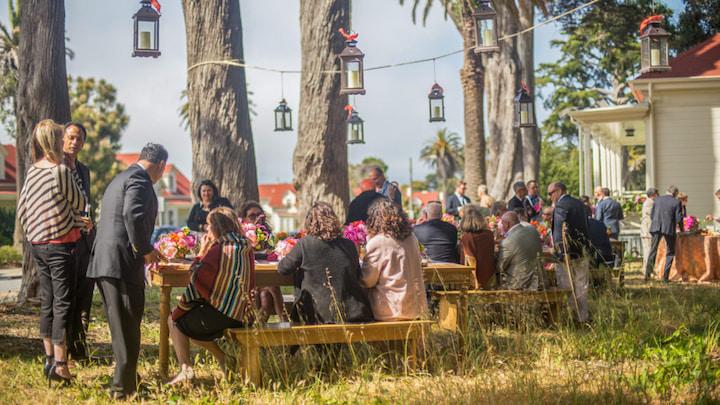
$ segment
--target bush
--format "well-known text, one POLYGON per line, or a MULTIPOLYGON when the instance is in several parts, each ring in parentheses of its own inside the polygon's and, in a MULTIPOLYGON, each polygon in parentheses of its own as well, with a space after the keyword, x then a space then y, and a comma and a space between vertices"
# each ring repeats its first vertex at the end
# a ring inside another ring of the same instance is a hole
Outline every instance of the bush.
POLYGON ((11 264, 18 264, 22 262, 22 255, 12 246, 0 246, 0 266, 11 264))
POLYGON ((0 245, 8 245, 13 243, 13 238, 15 223, 15 210, 6 208, 0 208, 0 245))

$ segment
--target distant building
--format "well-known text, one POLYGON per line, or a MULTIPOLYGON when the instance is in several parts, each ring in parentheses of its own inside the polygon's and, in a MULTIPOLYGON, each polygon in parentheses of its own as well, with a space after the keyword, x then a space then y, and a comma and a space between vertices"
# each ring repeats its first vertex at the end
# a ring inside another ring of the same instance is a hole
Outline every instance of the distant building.
POLYGON ((14 210, 16 207, 16 163, 16 148, 13 144, 2 145, 0 149, 0 166, 2 169, 0 172, 0 208, 14 210))
POLYGON ((268 221, 274 232, 282 231, 287 232, 298 231, 301 227, 299 217, 297 193, 292 184, 288 183, 279 183, 277 184, 261 184, 258 186, 260 203, 268 218, 268 221))

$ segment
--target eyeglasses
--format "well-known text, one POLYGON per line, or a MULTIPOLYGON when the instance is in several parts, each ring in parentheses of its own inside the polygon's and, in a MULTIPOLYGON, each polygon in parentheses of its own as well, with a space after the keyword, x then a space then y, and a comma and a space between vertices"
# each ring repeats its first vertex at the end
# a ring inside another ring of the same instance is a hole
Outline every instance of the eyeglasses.
POLYGON ((551 196, 559 189, 555 189, 550 191, 549 190, 548 195, 549 197, 553 197, 551 196))

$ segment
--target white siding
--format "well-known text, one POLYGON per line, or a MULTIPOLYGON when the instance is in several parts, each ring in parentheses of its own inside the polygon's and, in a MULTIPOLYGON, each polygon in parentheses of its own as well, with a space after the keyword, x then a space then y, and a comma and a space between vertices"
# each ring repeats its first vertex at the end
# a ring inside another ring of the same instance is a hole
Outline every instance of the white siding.
POLYGON ((656 174, 656 187, 663 192, 669 185, 674 184, 689 196, 688 213, 702 218, 709 213, 720 214, 720 205, 713 195, 714 191, 720 187, 720 91, 687 90, 681 91, 664 92, 653 99, 653 106, 655 118, 656 174))

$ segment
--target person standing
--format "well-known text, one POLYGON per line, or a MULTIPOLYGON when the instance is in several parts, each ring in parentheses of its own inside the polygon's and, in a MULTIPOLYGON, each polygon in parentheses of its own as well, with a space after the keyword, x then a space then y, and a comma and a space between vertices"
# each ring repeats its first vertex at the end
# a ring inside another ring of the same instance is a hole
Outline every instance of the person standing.
POLYGON ((686 231, 686 229, 684 229, 684 218, 688 216, 687 213, 688 195, 683 192, 678 192, 677 198, 680 203, 681 217, 681 231, 686 231))
POLYGON ((384 198, 384 196, 376 191, 373 181, 369 179, 363 179, 360 183, 361 194, 359 194, 350 202, 346 219, 345 224, 357 221, 361 221, 366 222, 368 218, 368 212, 371 205, 379 198, 384 198))
POLYGON ((484 184, 478 186, 477 194, 478 196, 478 205, 482 208, 489 210, 492 208, 495 203, 495 199, 488 194, 488 187, 484 184))
POLYGON ((32 256, 38 271, 41 294, 40 331, 45 351, 44 375, 49 379, 69 383, 72 378, 67 363, 67 332, 71 317, 76 267, 73 251, 81 233, 81 229, 88 221, 82 219, 79 214, 85 207, 86 199, 72 170, 63 163, 63 128, 51 120, 47 119, 38 123, 33 132, 32 164, 29 169, 19 197, 17 214, 20 219, 25 240, 31 244, 32 256))
POLYGON ((667 194, 656 198, 651 213, 651 221, 650 233, 652 236, 651 245, 645 270, 645 281, 649 280, 654 273, 654 269, 658 246, 662 238, 666 243, 666 260, 663 275, 663 282, 669 282, 669 273, 674 259, 675 253, 676 229, 678 226, 682 227, 682 223, 681 202, 677 199, 678 189, 676 186, 672 185, 667 190, 667 194))
POLYGON ((531 180, 527 182, 528 192, 527 198, 529 205, 528 216, 528 221, 539 221, 540 219, 543 208, 543 200, 539 195, 538 188, 538 184, 536 180, 531 180))
POLYGON ((190 230, 198 232, 207 232, 207 228, 206 220, 209 212, 215 208, 222 207, 233 208, 230 202, 227 198, 221 196, 217 187, 212 181, 206 179, 201 182, 197 191, 198 202, 192 208, 187 220, 187 225, 190 230))
POLYGON ((589 273, 589 261, 586 255, 590 241, 588 230, 586 209, 584 204, 579 200, 568 195, 566 186, 560 182, 554 182, 548 186, 548 195, 554 204, 552 233, 553 237, 553 243, 559 262, 556 268, 556 276, 559 288, 572 289, 573 294, 569 297, 569 305, 575 310, 577 322, 587 322, 589 318, 588 307, 589 273))
POLYGON ((75 122, 71 122, 65 125, 63 139, 63 150, 66 165, 70 168, 79 179, 81 188, 87 201, 86 207, 82 209, 82 215, 88 219, 90 225, 81 232, 81 236, 75 246, 76 274, 74 285, 75 292, 74 301, 68 333, 69 346, 68 351, 71 357, 76 360, 84 360, 88 358, 88 352, 86 338, 89 325, 93 294, 95 285, 94 280, 86 277, 90 258, 90 254, 96 232, 92 226, 90 207, 91 196, 90 191, 90 171, 88 167, 78 160, 78 155, 84 146, 86 138, 86 130, 82 124, 75 122))
POLYGON ((377 192, 389 198, 397 204, 402 206, 402 197, 399 188, 395 185, 387 180, 382 169, 378 166, 373 166, 368 173, 368 178, 373 181, 377 192))
POLYGON ((651 217, 652 209, 654 205, 654 201, 658 194, 658 189, 651 187, 646 192, 646 197, 647 197, 643 203, 641 213, 641 222, 640 231, 643 253, 643 270, 647 267, 648 260, 651 249, 652 234, 651 236, 650 231, 652 221, 651 217))
POLYGON ((465 195, 466 187, 466 183, 462 180, 460 180, 456 187, 455 193, 449 196, 448 197, 446 203, 446 213, 452 215, 457 219, 461 218, 460 217, 460 210, 466 205, 470 204, 471 202, 470 198, 465 195))
POLYGON ((115 177, 105 191, 102 202, 102 212, 93 249, 94 255, 87 276, 95 279, 103 300, 111 333, 113 353, 115 358, 115 371, 110 390, 111 396, 117 399, 125 398, 137 391, 137 364, 140 348, 140 327, 145 301, 144 289, 145 279, 144 264, 155 265, 159 260, 159 255, 150 242, 158 210, 158 202, 153 186, 162 177, 168 157, 166 149, 159 144, 149 143, 142 150, 137 162, 115 177))
POLYGON ((518 181, 513 184, 513 189, 515 194, 508 202, 507 206, 507 210, 515 212, 519 214, 523 214, 528 219, 534 211, 532 209, 529 202, 526 197, 528 196, 528 190, 526 184, 522 181, 518 181))
POLYGON ((619 202, 616 201, 610 197, 610 190, 606 187, 598 187, 594 193, 599 200, 596 206, 595 213, 595 219, 604 223, 609 231, 609 238, 617 240, 620 232, 620 220, 624 219, 622 208, 619 202))

